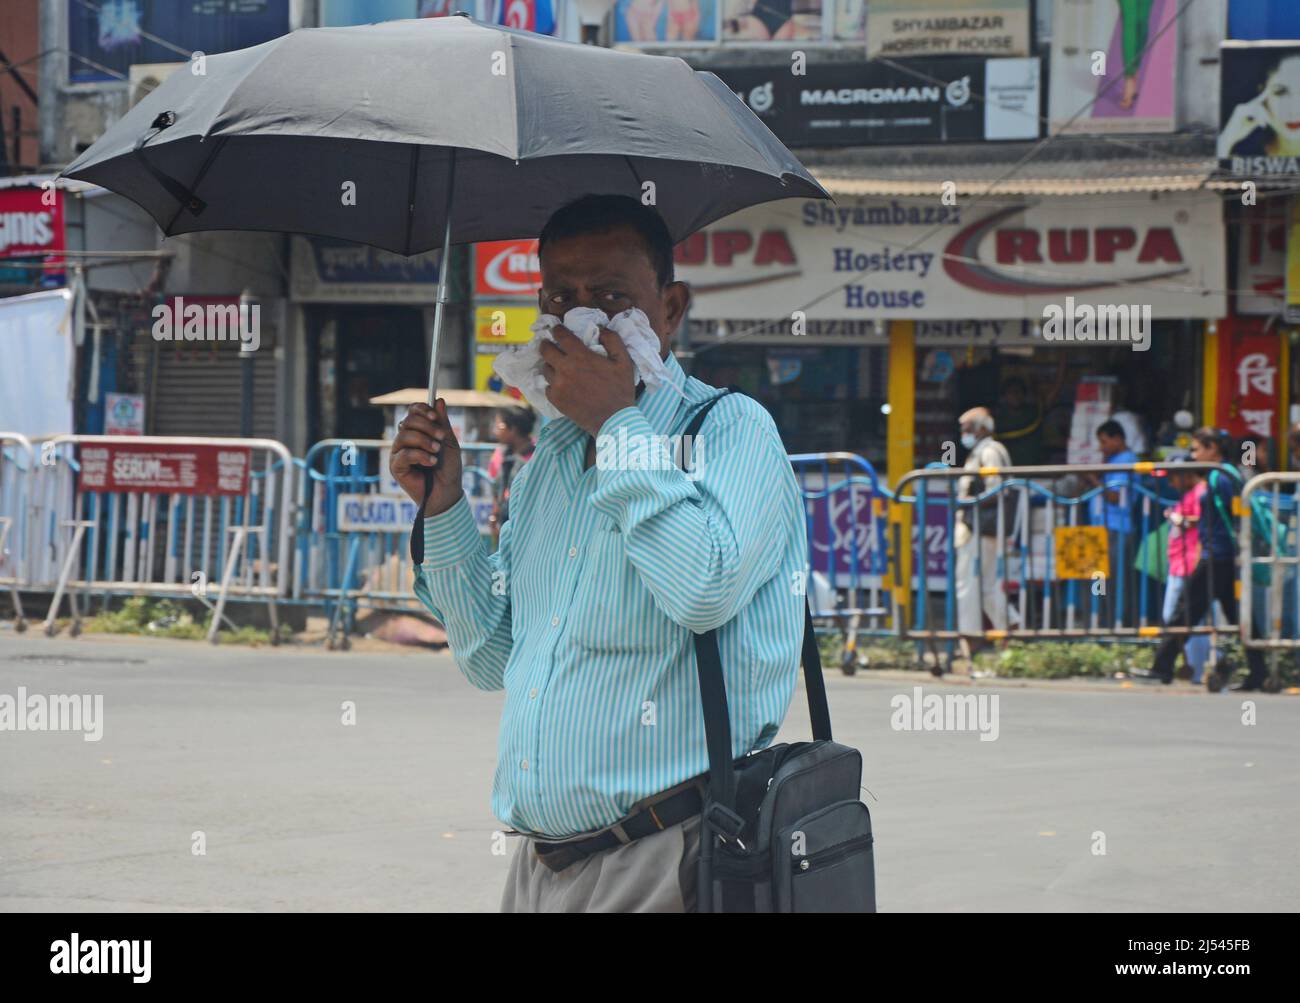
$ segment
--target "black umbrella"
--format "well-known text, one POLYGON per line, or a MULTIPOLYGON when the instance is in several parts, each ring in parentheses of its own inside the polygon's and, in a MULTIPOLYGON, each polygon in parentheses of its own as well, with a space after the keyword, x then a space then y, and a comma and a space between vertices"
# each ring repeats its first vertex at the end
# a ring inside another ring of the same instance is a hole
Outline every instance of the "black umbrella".
POLYGON ((676 241, 745 206, 788 197, 828 198, 827 192, 715 74, 694 71, 681 59, 604 49, 479 22, 460 15, 352 27, 299 30, 247 49, 203 57, 172 74, 64 170, 63 176, 97 184, 131 199, 152 216, 166 235, 222 229, 284 231, 346 239, 410 255, 443 245, 430 367, 429 402, 433 403, 446 288, 446 251, 455 243, 536 236, 554 209, 584 194, 622 193, 655 205, 676 241))

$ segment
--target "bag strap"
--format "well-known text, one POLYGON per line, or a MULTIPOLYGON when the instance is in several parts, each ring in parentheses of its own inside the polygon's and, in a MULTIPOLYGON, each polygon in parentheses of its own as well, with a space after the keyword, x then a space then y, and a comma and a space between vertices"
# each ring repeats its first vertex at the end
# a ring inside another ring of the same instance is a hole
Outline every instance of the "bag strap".
POLYGON ((1221 517, 1231 543, 1234 553, 1239 549, 1232 527, 1232 522, 1225 508, 1224 504, 1215 487, 1214 477, 1223 475, 1217 470, 1211 470, 1207 478, 1207 493, 1212 497, 1214 505, 1221 517))
MULTIPOLYGON (((694 640, 710 767, 710 802, 725 809, 734 832, 729 833, 734 839, 744 821, 735 814, 736 780, 731 751, 731 735, 724 678, 715 629, 694 635, 694 640)), ((822 668, 810 604, 805 596, 805 618, 802 657, 807 697, 814 740, 827 741, 832 739, 830 717, 822 668)), ((723 396, 740 392, 732 386, 699 406, 683 434, 693 442, 708 412, 723 396)), ((711 822, 718 828, 719 819, 713 818, 711 822)), ((687 465, 683 449, 683 469, 687 465)))

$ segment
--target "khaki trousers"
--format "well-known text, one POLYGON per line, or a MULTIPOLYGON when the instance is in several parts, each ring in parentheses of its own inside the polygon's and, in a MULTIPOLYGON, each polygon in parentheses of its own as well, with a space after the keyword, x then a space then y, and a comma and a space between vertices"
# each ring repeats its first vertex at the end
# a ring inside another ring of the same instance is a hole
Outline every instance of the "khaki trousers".
POLYGON ((701 817, 697 815, 683 822, 621 846, 588 856, 559 872, 551 871, 537 856, 532 839, 523 836, 513 855, 502 899, 501 912, 695 912, 701 817))

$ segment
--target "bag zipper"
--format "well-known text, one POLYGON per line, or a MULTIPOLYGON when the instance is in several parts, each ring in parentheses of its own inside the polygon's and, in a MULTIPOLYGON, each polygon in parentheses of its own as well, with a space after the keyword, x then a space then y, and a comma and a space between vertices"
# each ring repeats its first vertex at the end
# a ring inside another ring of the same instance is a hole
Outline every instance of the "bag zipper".
POLYGON ((797 873, 807 872, 815 865, 820 867, 836 863, 850 855, 856 850, 864 846, 869 846, 873 844, 874 838, 872 834, 868 833, 853 838, 844 842, 822 850, 811 856, 807 856, 796 859, 793 863, 793 870, 797 873))

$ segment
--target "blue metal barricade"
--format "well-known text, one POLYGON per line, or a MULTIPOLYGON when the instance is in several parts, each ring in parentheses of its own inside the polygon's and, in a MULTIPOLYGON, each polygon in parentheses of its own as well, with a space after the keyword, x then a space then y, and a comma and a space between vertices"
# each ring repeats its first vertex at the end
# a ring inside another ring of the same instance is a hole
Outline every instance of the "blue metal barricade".
POLYGON ((913 522, 925 528, 912 536, 912 581, 901 582, 902 560, 893 562, 897 585, 907 591, 909 612, 900 634, 911 638, 937 640, 1029 638, 1151 639, 1170 634, 1222 633, 1216 622, 1200 625, 1163 623, 1170 533, 1196 533, 1165 518, 1183 496, 1169 487, 1170 474, 1240 476, 1227 464, 1141 463, 988 468, 976 471, 936 464, 907 474, 896 487, 896 502, 913 508, 913 522))
MULTIPOLYGON (((314 444, 303 458, 295 546, 294 600, 322 603, 330 618, 328 647, 347 647, 356 612, 360 607, 421 613, 423 609, 412 591, 413 573, 409 562, 408 536, 417 508, 388 474, 389 440, 329 439, 314 444)), ((491 504, 491 487, 485 465, 496 444, 461 443, 465 490, 481 529, 485 531, 491 504)))
POLYGON ((36 474, 35 468, 37 460, 31 441, 20 433, 0 431, 0 589, 7 589, 10 593, 15 615, 15 630, 20 632, 26 629, 26 620, 20 592, 29 586, 33 529, 31 490, 36 474))
POLYGON ((887 571, 887 505, 892 495, 865 457, 845 452, 795 454, 790 456, 804 505, 809 545, 807 591, 815 619, 833 619, 845 632, 841 669, 850 675, 857 667, 857 639, 860 634, 886 634, 892 614, 887 571))

